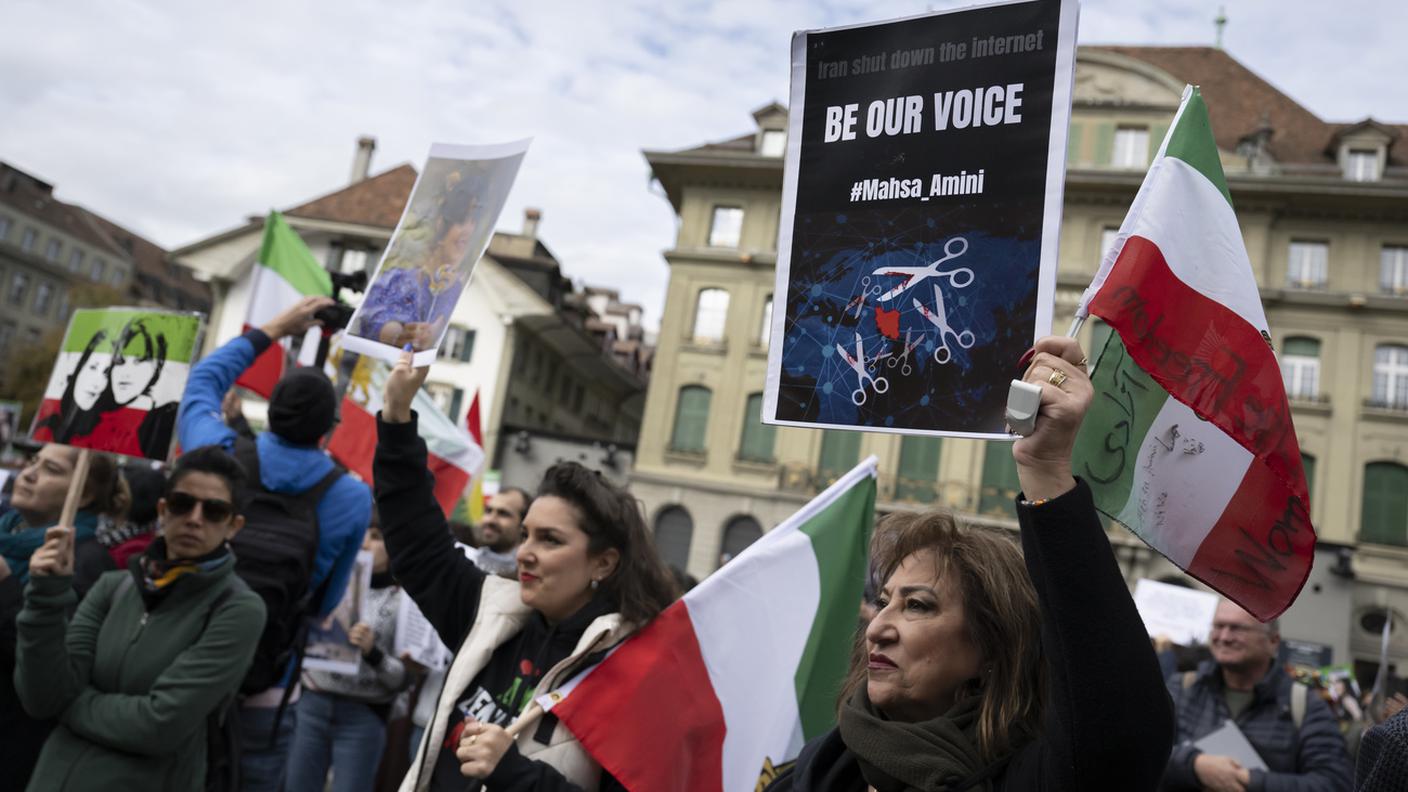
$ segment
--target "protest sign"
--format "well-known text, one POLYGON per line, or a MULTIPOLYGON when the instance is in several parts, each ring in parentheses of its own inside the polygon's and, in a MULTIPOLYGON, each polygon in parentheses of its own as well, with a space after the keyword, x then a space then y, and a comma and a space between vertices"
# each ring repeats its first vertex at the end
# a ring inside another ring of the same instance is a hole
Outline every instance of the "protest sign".
POLYGON ((344 348, 394 363, 408 342, 416 352, 415 366, 432 364, 455 306, 491 236, 530 141, 524 140, 495 146, 433 145, 401 218, 362 301, 350 321, 343 342, 344 348))
POLYGON ((51 442, 157 460, 166 460, 171 449, 179 403, 200 343, 204 318, 202 314, 134 308, 80 309, 72 315, 44 396, 32 424, 31 437, 35 442, 51 442))
POLYGON ((0 401, 0 451, 18 438, 19 424, 23 406, 20 402, 10 401, 0 401))
POLYGON ((784 296, 786 309, 773 314, 763 421, 776 424, 1004 438, 1005 399, 1018 358, 1051 324, 1075 48, 1076 2, 1068 0, 982 6, 882 23, 793 34, 792 89, 775 293, 784 296))
POLYGON ((435 670, 446 666, 450 658, 450 654, 429 622, 409 595, 403 595, 400 599, 393 645, 394 656, 409 659, 428 669, 435 670))
POLYGON ((1165 635, 1179 645, 1207 644, 1218 600, 1217 596, 1207 592, 1141 578, 1136 584, 1134 602, 1150 636, 1165 635))
POLYGON ((351 628, 365 619, 372 564, 372 553, 361 550, 357 555, 343 598, 332 612, 325 618, 312 624, 307 638, 303 668, 308 670, 350 674, 357 674, 362 652, 349 642, 351 628))

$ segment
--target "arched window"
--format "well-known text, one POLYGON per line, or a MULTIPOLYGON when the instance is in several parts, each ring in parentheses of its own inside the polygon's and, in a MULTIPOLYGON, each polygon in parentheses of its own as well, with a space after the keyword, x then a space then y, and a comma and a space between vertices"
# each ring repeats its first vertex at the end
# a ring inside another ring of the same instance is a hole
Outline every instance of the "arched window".
POLYGON ((1372 543, 1403 546, 1408 544, 1408 467, 1392 462, 1376 462, 1365 465, 1361 517, 1360 541, 1372 543))
POLYGON ((937 499, 936 487, 941 447, 941 439, 937 437, 915 436, 903 436, 901 443, 896 492, 896 500, 929 503, 937 499))
POLYGON ((861 436, 859 432, 835 430, 824 430, 818 464, 818 472, 823 479, 832 480, 851 470, 858 462, 861 436))
POLYGON ((1015 517, 1015 497, 1020 491, 1020 485, 1010 443, 996 442, 986 442, 985 448, 979 504, 979 513, 986 515, 1015 517))
POLYGON ((761 422, 763 400, 763 393, 756 393, 748 396, 745 407, 738 457, 742 460, 761 462, 774 462, 775 427, 761 422))
POLYGON ((705 449, 707 426, 711 397, 711 391, 707 387, 691 385, 680 389, 671 444, 671 450, 702 453, 705 449))
POLYGON ((1320 343, 1316 338, 1295 336, 1286 338, 1283 344, 1281 367, 1288 398, 1293 399, 1316 399, 1319 393, 1320 343))
POLYGON ((739 515, 729 520, 724 531, 720 560, 720 566, 736 557, 762 536, 762 529, 757 520, 748 515, 739 515))
POLYGON ((1376 347, 1373 380, 1373 403, 1382 406, 1401 408, 1408 408, 1408 346, 1393 344, 1384 344, 1376 347))
POLYGON ((730 299, 729 294, 726 290, 714 288, 700 290, 697 298, 692 338, 697 342, 716 343, 724 340, 724 333, 730 299))
POLYGON ((689 514, 682 506, 669 506, 662 510, 655 519, 655 542, 660 558, 667 564, 684 570, 687 566, 692 536, 693 523, 689 514))

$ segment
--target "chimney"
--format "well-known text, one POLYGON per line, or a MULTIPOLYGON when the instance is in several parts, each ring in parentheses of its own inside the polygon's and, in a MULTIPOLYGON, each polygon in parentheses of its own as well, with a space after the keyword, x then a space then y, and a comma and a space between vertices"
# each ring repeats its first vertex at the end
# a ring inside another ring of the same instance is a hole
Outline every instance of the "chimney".
POLYGON ((349 183, 354 184, 364 180, 368 177, 371 164, 371 158, 376 146, 376 138, 369 136, 361 136, 357 142, 357 148, 350 176, 349 183))
POLYGON ((537 230, 542 214, 541 210, 534 208, 527 208, 525 211, 525 216, 523 228, 521 236, 533 239, 537 239, 537 230))

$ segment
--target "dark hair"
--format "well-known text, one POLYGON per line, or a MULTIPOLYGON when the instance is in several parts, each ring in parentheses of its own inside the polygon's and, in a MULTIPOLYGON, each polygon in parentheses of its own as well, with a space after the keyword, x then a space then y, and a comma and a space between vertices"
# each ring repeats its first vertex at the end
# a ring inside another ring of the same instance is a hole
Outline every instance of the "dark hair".
POLYGON ((152 359, 156 362, 153 374, 136 399, 143 395, 148 395, 159 379, 167 358, 167 340, 163 333, 152 334, 147 325, 145 319, 138 318, 130 321, 125 325, 114 349, 113 366, 123 362, 126 356, 125 349, 135 338, 145 342, 145 354, 138 359, 152 359))
POLYGON ((157 504, 166 490, 166 476, 160 471, 145 463, 132 463, 123 467, 121 472, 127 483, 131 498, 128 513, 128 519, 137 524, 147 524, 157 519, 157 504))
POLYGON ((84 489, 85 502, 82 506, 82 510, 120 518, 127 509, 130 497, 123 487, 118 467, 112 456, 95 451, 90 453, 89 467, 84 489))
POLYGON ((515 494, 521 499, 523 506, 521 511, 519 512, 518 517, 521 522, 533 500, 533 496, 529 492, 522 488, 514 486, 502 486, 497 494, 515 494))
POLYGON ((604 594, 610 597, 624 619, 638 626, 642 626, 678 598, 672 577, 660 560, 646 526, 639 502, 627 491, 610 483, 599 474, 575 462, 561 462, 547 469, 537 497, 552 496, 561 498, 572 506, 579 518, 579 526, 589 537, 588 551, 595 555, 613 547, 620 553, 620 560, 614 573, 600 584, 604 594))
MULTIPOLYGON (((979 654, 983 668, 977 683, 965 685, 967 694, 980 696, 977 730, 978 751, 987 762, 1008 754, 1033 738, 1041 727, 1045 704, 1046 680, 1040 640, 1040 614, 1036 593, 1015 540, 1001 530, 959 524, 949 512, 895 512, 878 521, 871 543, 871 570, 882 587, 906 558, 922 552, 932 553, 937 577, 948 577, 961 598, 967 635, 979 654)), ((865 637, 862 629, 842 695, 843 704, 867 679, 865 637)))
MULTIPOLYGON (((80 356, 75 367, 68 377, 66 386, 61 396, 59 410, 45 419, 39 426, 50 429, 53 442, 68 443, 73 437, 85 437, 96 429, 103 414, 118 408, 111 391, 111 383, 107 383, 93 406, 87 409, 78 407, 75 397, 76 386, 79 376, 100 344, 107 340, 107 330, 99 329, 88 342, 80 356)), ((109 364, 109 377, 111 368, 109 364)))
POLYGON ((206 445, 187 452, 177 458, 166 485, 165 495, 169 498, 182 479, 193 473, 203 473, 213 475, 222 479, 230 490, 231 500, 237 514, 242 504, 243 486, 248 477, 242 465, 219 445, 206 445))

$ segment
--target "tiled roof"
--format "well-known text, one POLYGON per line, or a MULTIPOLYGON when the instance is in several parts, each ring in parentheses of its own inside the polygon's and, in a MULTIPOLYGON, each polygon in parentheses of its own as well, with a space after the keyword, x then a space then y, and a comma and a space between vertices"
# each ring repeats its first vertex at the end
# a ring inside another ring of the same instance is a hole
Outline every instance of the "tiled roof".
MULTIPOLYGON (((1114 53, 1145 62, 1184 82, 1199 85, 1207 105, 1218 146, 1226 150, 1235 150, 1240 140, 1257 129, 1265 117, 1274 131, 1266 149, 1274 159, 1282 163, 1333 164, 1336 159, 1330 149, 1334 136, 1341 130, 1355 125, 1326 122, 1219 48, 1205 47, 1091 46, 1084 49, 1114 53)), ((1390 163, 1397 165, 1408 161, 1408 145, 1391 151, 1390 163)), ((1408 131, 1406 125, 1385 125, 1403 131, 1408 131)))
POLYGON ((125 252, 95 224, 89 221, 90 214, 80 207, 53 198, 51 186, 7 164, 0 163, 0 204, 52 227, 76 239, 117 256, 125 256, 125 252))
POLYGON ((288 215, 307 218, 393 229, 399 220, 414 185, 417 175, 416 169, 407 163, 284 211, 288 215))
MULTIPOLYGON (((138 273, 147 279, 159 282, 167 289, 181 292, 198 301, 208 303, 211 297, 208 284, 196 280, 187 267, 177 265, 173 268, 167 257, 167 251, 156 244, 100 216, 85 210, 90 220, 94 223, 121 248, 127 251, 135 261, 138 273)), ((135 277, 131 280, 133 295, 159 302, 162 295, 151 293, 143 278, 135 277)))

